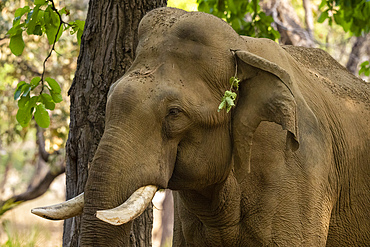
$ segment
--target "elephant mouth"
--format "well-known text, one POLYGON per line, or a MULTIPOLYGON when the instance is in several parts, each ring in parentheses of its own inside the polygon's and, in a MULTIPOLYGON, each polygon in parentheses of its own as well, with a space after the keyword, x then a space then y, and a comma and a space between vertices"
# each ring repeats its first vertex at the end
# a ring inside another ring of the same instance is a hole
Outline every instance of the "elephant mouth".
MULTIPOLYGON (((122 204, 115 208, 111 209, 97 211, 95 215, 101 220, 113 225, 119 225, 127 223, 131 221, 141 215, 148 206, 152 200, 155 194, 158 189, 158 186, 152 185, 148 185, 142 187, 137 190, 122 204)), ((83 213, 84 203, 84 193, 81 194, 67 201, 62 203, 44 207, 35 208, 31 210, 32 213, 41 217, 52 220, 62 220, 77 216, 83 213)))

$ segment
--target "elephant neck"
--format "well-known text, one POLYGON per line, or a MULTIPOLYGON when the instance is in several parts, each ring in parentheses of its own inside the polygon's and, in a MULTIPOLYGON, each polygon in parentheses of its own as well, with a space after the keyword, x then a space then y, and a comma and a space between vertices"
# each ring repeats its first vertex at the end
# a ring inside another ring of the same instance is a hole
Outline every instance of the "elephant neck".
POLYGON ((239 234, 241 215, 241 210, 240 206, 241 194, 240 188, 235 177, 231 174, 223 183, 214 185, 205 189, 197 191, 179 191, 179 197, 185 209, 181 211, 180 216, 191 220, 192 224, 186 225, 192 228, 196 226, 197 230, 193 229, 185 229, 185 232, 189 232, 194 235, 188 238, 195 239, 201 238, 205 245, 206 246, 237 246, 237 237, 239 234))

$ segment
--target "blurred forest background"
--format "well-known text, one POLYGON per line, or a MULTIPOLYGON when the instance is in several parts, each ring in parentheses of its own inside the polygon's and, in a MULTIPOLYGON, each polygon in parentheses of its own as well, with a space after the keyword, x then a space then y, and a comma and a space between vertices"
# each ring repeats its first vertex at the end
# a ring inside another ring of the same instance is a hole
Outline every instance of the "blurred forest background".
MULTIPOLYGON (((65 197, 65 191, 63 174, 65 169, 64 151, 69 129, 69 99, 67 95, 75 73, 79 48, 76 36, 65 32, 55 46, 55 51, 46 63, 46 74, 58 82, 62 90, 63 101, 53 110, 48 112, 51 120, 49 128, 39 128, 34 120, 24 128, 15 120, 18 108, 14 95, 18 83, 42 74, 43 63, 51 48, 46 37, 34 35, 24 35, 25 48, 20 56, 13 55, 9 47, 10 38, 7 32, 12 27, 15 11, 21 7, 34 5, 32 0, 0 0, 0 141, 0 246, 62 246, 62 222, 49 222, 30 215, 29 209, 33 207, 63 201, 65 197)), ((359 75, 360 63, 366 69, 366 61, 370 61, 370 41, 369 28, 352 29, 343 21, 333 15, 340 7, 340 3, 352 3, 356 6, 357 1, 337 1, 330 10, 318 0, 277 0, 251 1, 252 10, 248 13, 241 11, 240 4, 245 1, 187 0, 170 0, 167 5, 191 11, 200 11, 209 12, 225 19, 240 33, 254 36, 271 38, 282 44, 321 48, 327 51, 353 74, 359 75)), ((162 209, 171 208, 171 197, 169 192, 161 192, 154 200, 156 222, 163 222, 162 227, 156 225, 153 234, 153 246, 170 246, 171 230, 171 219, 169 211, 162 209)), ((64 21, 85 20, 88 6, 88 0, 77 1, 69 0, 55 0, 57 9, 65 7, 69 10, 69 15, 64 16, 64 21)), ((359 11, 366 17, 370 17, 370 2, 363 11, 354 9, 352 15, 358 15, 359 11)), ((361 77, 367 82, 370 78, 363 73, 361 77)))

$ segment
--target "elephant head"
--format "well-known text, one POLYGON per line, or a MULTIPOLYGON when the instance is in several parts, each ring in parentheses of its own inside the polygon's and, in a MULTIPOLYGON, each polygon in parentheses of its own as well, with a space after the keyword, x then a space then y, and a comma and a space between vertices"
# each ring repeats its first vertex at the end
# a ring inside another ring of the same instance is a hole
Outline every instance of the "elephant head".
MULTIPOLYGON (((158 188, 167 188, 181 192, 197 192, 206 198, 211 198, 216 189, 231 179, 235 185, 242 183, 249 171, 251 164, 251 152, 254 133, 262 121, 274 122, 286 130, 286 146, 289 151, 296 151, 299 147, 300 137, 298 108, 315 123, 315 118, 296 85, 288 55, 274 41, 241 37, 225 22, 208 14, 194 12, 190 13, 181 10, 169 8, 161 8, 151 12, 144 17, 139 26, 139 42, 135 61, 123 77, 111 86, 106 106, 106 119, 105 130, 90 168, 84 194, 62 204, 55 206, 33 209, 34 213, 49 219, 65 219, 82 213, 81 244, 88 246, 102 246, 108 242, 115 246, 126 243, 129 239, 130 221, 141 213, 147 207, 158 188), (230 87, 229 80, 236 72, 241 81, 236 106, 230 114, 225 111, 218 112, 217 108, 224 93, 230 87)), ((185 193, 181 197, 188 210, 196 210, 187 204, 185 193)), ((236 221, 240 221, 240 215, 236 215, 236 221)))

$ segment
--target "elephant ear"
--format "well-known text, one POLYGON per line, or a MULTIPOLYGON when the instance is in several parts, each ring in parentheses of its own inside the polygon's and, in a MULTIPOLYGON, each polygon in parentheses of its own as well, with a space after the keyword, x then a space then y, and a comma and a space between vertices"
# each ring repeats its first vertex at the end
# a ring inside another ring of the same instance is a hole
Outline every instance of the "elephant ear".
POLYGON ((282 126, 283 130, 287 130, 287 148, 294 151, 298 149, 299 145, 299 140, 296 98, 293 89, 293 82, 288 72, 275 63, 246 51, 236 51, 238 71, 238 76, 242 81, 240 86, 239 99, 233 116, 234 160, 234 168, 236 177, 239 181, 243 180, 245 175, 250 172, 250 161, 253 136, 260 122, 265 121, 274 122, 282 126))

